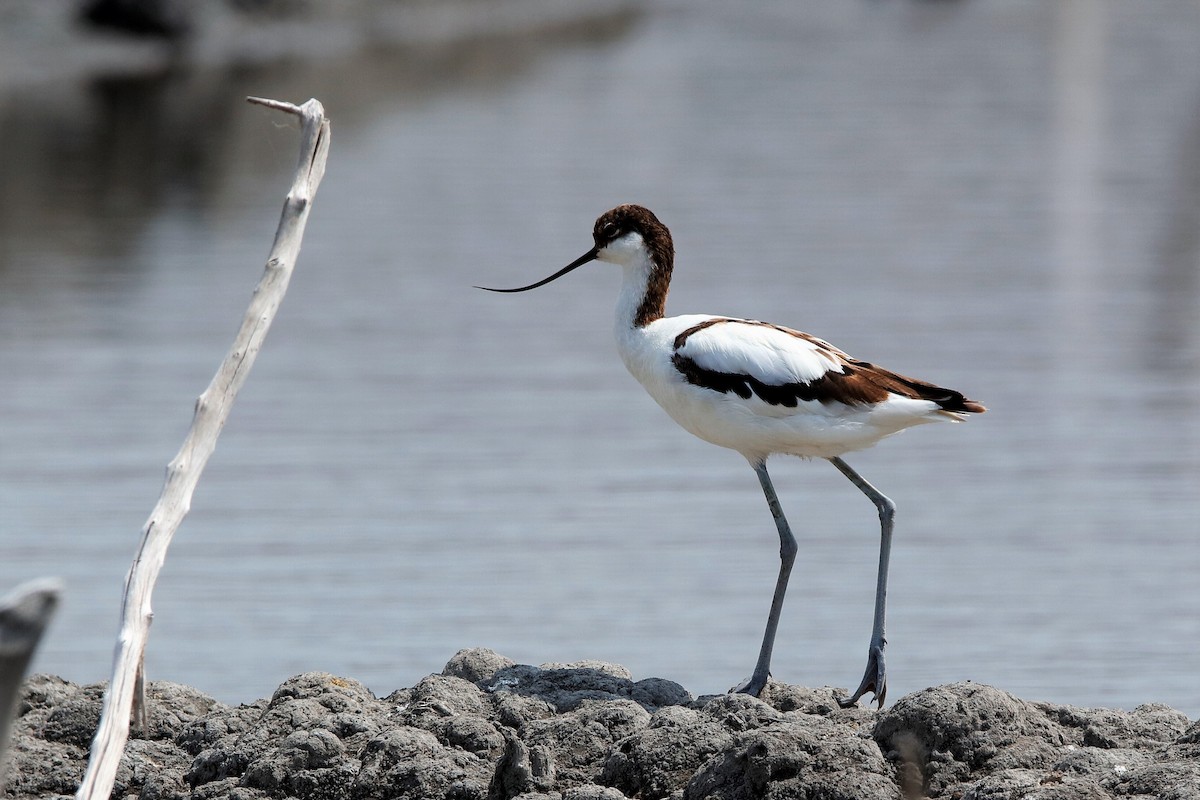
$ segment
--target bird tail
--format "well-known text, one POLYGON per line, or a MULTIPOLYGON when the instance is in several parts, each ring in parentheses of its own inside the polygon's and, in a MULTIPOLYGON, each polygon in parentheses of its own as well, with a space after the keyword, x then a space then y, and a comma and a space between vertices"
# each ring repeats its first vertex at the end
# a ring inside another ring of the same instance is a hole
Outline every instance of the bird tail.
POLYGON ((901 396, 933 402, 938 406, 936 413, 955 421, 964 421, 968 414, 984 413, 987 409, 982 404, 967 398, 960 392, 920 380, 877 368, 873 368, 876 373, 875 378, 877 383, 884 388, 901 396))
POLYGON ((927 398, 940 405, 939 413, 951 418, 955 421, 962 421, 966 419, 966 415, 982 413, 987 411, 986 407, 979 403, 965 398, 961 393, 951 390, 943 390, 945 395, 941 397, 931 397, 927 398))

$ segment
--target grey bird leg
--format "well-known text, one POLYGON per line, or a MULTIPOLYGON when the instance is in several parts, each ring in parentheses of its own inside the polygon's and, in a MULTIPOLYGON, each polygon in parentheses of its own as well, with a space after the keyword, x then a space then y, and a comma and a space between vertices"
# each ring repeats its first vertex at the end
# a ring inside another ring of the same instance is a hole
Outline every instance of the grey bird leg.
POLYGON ((871 485, 839 457, 833 457, 828 460, 876 505, 881 525, 881 538, 873 625, 867 666, 862 681, 854 694, 845 700, 839 699, 839 705, 844 708, 855 705, 864 692, 873 692, 879 707, 883 705, 886 692, 886 675, 884 653, 886 643, 884 628, 887 582, 895 504, 871 485))
POLYGON ((758 696, 768 681, 774 643, 789 578, 798 549, 796 540, 785 517, 763 460, 752 465, 759 479, 769 507, 776 524, 780 541, 780 568, 759 656, 752 676, 731 691, 758 696))

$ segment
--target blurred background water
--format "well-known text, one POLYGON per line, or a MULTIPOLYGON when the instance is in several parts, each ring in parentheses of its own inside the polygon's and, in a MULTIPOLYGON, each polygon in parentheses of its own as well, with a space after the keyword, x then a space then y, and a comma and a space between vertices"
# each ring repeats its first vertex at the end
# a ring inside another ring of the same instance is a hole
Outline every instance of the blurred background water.
MULTIPOLYGON (((34 666, 82 682, 108 677, 123 577, 198 396, 230 344, 271 241, 297 147, 293 125, 241 98, 322 99, 333 122, 333 148, 292 287, 174 543, 156 592, 148 677, 189 683, 232 703, 267 695, 288 675, 318 668, 362 680, 380 694, 415 683, 465 646, 487 646, 523 663, 599 658, 703 692, 723 691, 751 670, 777 566, 777 535, 745 461, 678 430, 623 370, 610 339, 617 276, 603 264, 532 294, 502 298, 471 285, 521 285, 549 274, 588 248, 593 218, 620 201, 647 204, 672 228, 679 256, 669 311, 738 314, 803 328, 864 359, 960 389, 991 409, 966 425, 922 427, 848 460, 900 506, 889 599, 889 697, 958 679, 990 683, 1030 699, 1122 707, 1161 701, 1200 717, 1200 499, 1200 4, 970 0, 729 4, 695 1, 578 5, 575 18, 524 26, 479 25, 399 46, 327 47, 318 56, 73 76, 29 69, 0 92, 0 589, 44 573, 66 580, 65 602, 34 666)), ((774 676, 789 683, 854 687, 865 663, 878 537, 874 508, 827 463, 777 459, 772 473, 802 546, 775 653, 774 676)))

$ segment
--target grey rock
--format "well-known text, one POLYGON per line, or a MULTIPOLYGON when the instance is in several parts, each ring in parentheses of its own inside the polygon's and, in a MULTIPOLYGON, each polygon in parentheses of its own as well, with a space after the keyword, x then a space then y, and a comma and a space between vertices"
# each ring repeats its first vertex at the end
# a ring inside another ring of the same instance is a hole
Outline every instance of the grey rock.
POLYGON ((513 661, 485 648, 469 648, 460 651, 453 656, 444 669, 442 674, 460 678, 472 683, 487 682, 498 670, 515 666, 513 661))
POLYGON ((644 728, 618 742, 606 761, 601 777, 602 783, 618 788, 628 795, 654 800, 668 797, 713 756, 732 744, 734 737, 729 728, 713 715, 679 706, 658 709, 644 728))
POLYGON ((150 684, 147 689, 148 722, 144 737, 150 739, 176 739, 185 730, 200 720, 206 719, 214 712, 228 707, 192 687, 165 681, 157 681, 150 684))
POLYGON ((505 691, 539 697, 561 712, 571 711, 586 701, 592 700, 605 701, 632 698, 634 682, 629 678, 595 666, 550 666, 546 669, 518 665, 510 668, 499 670, 493 677, 493 683, 487 688, 492 691, 505 691))
POLYGON ((606 701, 586 700, 578 707, 549 719, 532 721, 521 728, 519 734, 529 746, 532 754, 542 754, 547 764, 543 771, 552 777, 543 782, 547 788, 563 789, 569 786, 592 782, 599 777, 609 756, 617 742, 647 725, 650 715, 642 706, 630 700, 615 699, 606 701))
MULTIPOLYGON (((314 671, 290 678, 269 698, 232 708, 185 686, 161 682, 150 685, 149 728, 129 741, 118 771, 114 796, 156 800, 347 800, 397 798, 416 800, 699 800, 930 798, 1092 800, 1096 798, 1158 798, 1200 800, 1200 724, 1167 707, 1153 704, 1126 711, 1027 702, 995 688, 965 682, 914 692, 883 711, 838 708, 833 691, 770 683, 760 699, 737 694, 694 698, 679 684, 655 677, 635 682, 625 668, 599 661, 523 666, 485 649, 460 650, 440 673, 380 699, 356 681, 314 671)), ((70 797, 82 777, 104 687, 80 686, 49 675, 28 678, 14 719, 6 798, 70 797)))
POLYGON ((76 687, 76 691, 68 693, 49 709, 42 724, 42 732, 45 739, 74 745, 85 748, 89 746, 99 721, 103 690, 101 685, 76 687))
POLYGON ((351 788, 350 797, 384 800, 407 798, 454 798, 458 800, 482 800, 488 796, 488 786, 494 771, 494 766, 470 754, 442 745, 433 734, 419 729, 400 727, 381 733, 369 742, 360 755, 361 765, 351 788))
POLYGON ((1176 742, 1180 744, 1200 744, 1200 719, 1191 724, 1183 734, 1176 742))
POLYGON ((692 696, 679 683, 661 678, 648 678, 635 682, 632 687, 631 699, 649 709, 686 704, 692 700, 692 696))
POLYGON ((1041 703, 1037 706, 1049 717, 1065 727, 1078 729, 1082 733, 1084 745, 1105 748, 1135 747, 1171 743, 1182 737, 1188 729, 1189 721, 1185 715, 1162 704, 1148 704, 1136 707, 1132 712, 1104 709, 1082 709, 1070 706, 1041 703))
POLYGON ((1012 798, 1044 798, 1048 800, 1106 800, 1112 796, 1104 790, 1094 781, 1085 778, 1069 777, 1054 774, 1046 775, 1036 770, 1013 769, 997 772, 975 783, 961 795, 963 800, 1008 800, 1012 798))
POLYGON ((902 698, 892 707, 881 712, 872 733, 880 748, 899 762, 916 767, 924 773, 923 790, 938 795, 978 774, 985 775, 1005 769, 1042 769, 1048 767, 1070 740, 1068 733, 1050 719, 1036 706, 995 688, 978 684, 960 683, 922 690, 902 698))
POLYGON ((614 788, 590 784, 569 788, 562 793, 562 800, 627 800, 627 796, 614 788))
POLYGON ((786 716, 749 729, 735 737, 732 745, 724 749, 691 777, 683 794, 684 800, 807 800, 898 800, 900 793, 893 767, 886 761, 874 742, 860 735, 853 729, 822 717, 789 712, 786 716))
POLYGON ((1193 762, 1189 763, 1163 763, 1155 764, 1133 772, 1125 777, 1114 790, 1114 795, 1136 797, 1152 797, 1158 800, 1200 800, 1200 763, 1193 762))

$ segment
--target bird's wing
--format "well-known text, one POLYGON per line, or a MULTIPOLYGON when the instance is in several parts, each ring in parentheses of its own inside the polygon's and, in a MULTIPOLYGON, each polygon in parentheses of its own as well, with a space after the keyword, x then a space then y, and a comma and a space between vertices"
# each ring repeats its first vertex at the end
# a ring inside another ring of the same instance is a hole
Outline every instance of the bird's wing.
POLYGON ((890 397, 927 401, 934 407, 953 414, 983 412, 983 405, 965 399, 961 393, 901 375, 853 358, 823 340, 795 330, 751 320, 707 318, 680 333, 674 340, 673 365, 688 383, 717 392, 732 393, 747 400, 754 396, 772 406, 796 407, 801 400, 857 406, 881 403, 890 397))
POLYGON ((751 320, 714 318, 703 321, 680 333, 674 340, 673 364, 684 380, 693 385, 716 392, 733 394, 745 400, 755 397, 770 406, 794 408, 802 401, 856 405, 880 401, 888 393, 853 371, 853 362, 848 356, 822 340, 797 331, 751 320))
POLYGON ((752 379, 765 385, 810 384, 831 372, 841 373, 847 356, 827 343, 797 331, 757 321, 725 318, 709 318, 680 333, 674 340, 675 361, 685 360, 701 371, 752 379))

